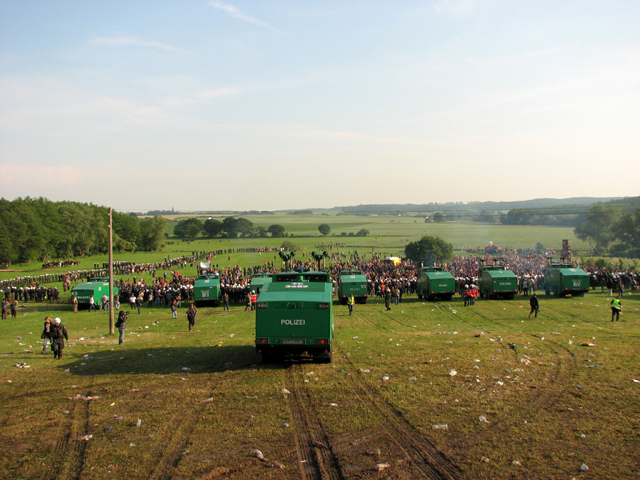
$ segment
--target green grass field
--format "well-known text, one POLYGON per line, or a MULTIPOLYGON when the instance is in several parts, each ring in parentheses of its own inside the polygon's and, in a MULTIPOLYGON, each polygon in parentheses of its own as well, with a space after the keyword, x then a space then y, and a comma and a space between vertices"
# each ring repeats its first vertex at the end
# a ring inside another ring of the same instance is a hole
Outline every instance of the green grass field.
POLYGON ((357 306, 351 318, 344 307, 335 306, 336 324, 333 364, 321 365, 301 361, 263 366, 253 347, 254 317, 239 306, 226 313, 218 308, 200 308, 194 332, 188 333, 184 308, 174 321, 167 309, 146 309, 130 315, 124 346, 117 346, 117 335, 108 335, 108 314, 101 312, 72 314, 68 309, 46 311, 23 310, 17 319, 0 322, 0 473, 7 479, 200 478, 276 478, 280 479, 355 478, 627 479, 639 477, 640 425, 640 366, 636 355, 640 332, 640 297, 624 296, 622 322, 611 324, 607 296, 593 292, 580 299, 541 298, 540 318, 527 321, 528 301, 520 296, 512 301, 478 301, 474 307, 464 307, 458 296, 451 302, 427 303, 408 297, 388 314, 377 300, 357 306), (59 315, 72 337, 61 362, 41 353, 40 334, 45 313, 59 315), (98 397, 92 400, 75 399, 76 395, 98 397), (266 460, 257 459, 254 450, 260 450, 266 460), (15 367, 21 361, 30 368, 15 367), (589 472, 579 471, 584 462, 589 472))
MULTIPOLYGON (((174 258, 190 254, 194 251, 209 251, 267 246, 279 248, 284 240, 288 240, 305 252, 311 252, 324 243, 336 242, 345 244, 341 251, 358 250, 360 254, 374 251, 383 255, 403 255, 406 244, 425 235, 438 236, 453 244, 456 249, 485 247, 490 241, 499 246, 513 248, 532 248, 539 242, 548 248, 561 249, 562 239, 570 239, 574 250, 589 248, 588 244, 577 239, 570 227, 510 226, 469 223, 425 224, 423 220, 410 217, 388 217, 327 216, 317 215, 273 215, 247 216, 255 225, 267 227, 272 224, 282 224, 293 237, 281 238, 218 239, 199 239, 189 243, 169 236, 165 249, 161 252, 114 252, 114 261, 133 261, 137 263, 150 263, 160 261, 167 256, 174 258), (367 229, 372 233, 366 237, 341 237, 340 232, 355 233, 363 228, 367 229), (322 223, 328 223, 333 230, 326 238, 320 235, 316 227, 322 223)), ((64 272, 71 269, 64 267, 43 271, 41 262, 32 262, 28 264, 12 265, 9 271, 0 271, 0 281, 25 275, 35 276, 44 273, 64 272)), ((232 265, 248 266, 262 264, 267 259, 274 260, 274 254, 242 253, 233 255, 230 262, 226 256, 220 256, 215 260, 221 267, 232 265)), ((95 263, 101 264, 109 259, 106 254, 75 259, 81 262, 74 270, 92 269, 95 263)), ((195 266, 181 273, 195 276, 195 266)), ((172 233, 174 224, 170 221, 167 230, 172 233)))

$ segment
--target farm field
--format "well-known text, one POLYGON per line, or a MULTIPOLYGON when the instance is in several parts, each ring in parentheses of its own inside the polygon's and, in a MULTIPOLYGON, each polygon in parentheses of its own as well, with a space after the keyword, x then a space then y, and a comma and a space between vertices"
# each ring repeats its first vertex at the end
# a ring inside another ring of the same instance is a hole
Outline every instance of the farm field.
POLYGON ((60 316, 72 337, 61 361, 55 361, 50 352, 43 356, 40 335, 45 311, 23 310, 17 319, 0 322, 0 471, 5 479, 121 478, 146 479, 244 479, 385 478, 500 479, 637 478, 640 474, 640 365, 636 355, 640 332, 640 297, 625 295, 620 323, 610 323, 609 297, 593 291, 582 298, 541 298, 541 315, 528 321, 528 300, 520 296, 512 301, 478 301, 474 307, 464 307, 458 295, 450 302, 426 303, 407 296, 388 313, 378 300, 356 306, 353 317, 337 304, 333 364, 317 364, 302 360, 263 365, 253 346, 254 316, 239 305, 224 313, 220 308, 200 308, 194 332, 188 332, 184 308, 174 321, 168 309, 146 309, 130 315, 124 346, 117 345, 117 335, 108 335, 108 314, 101 312, 71 314, 69 309, 48 312, 60 316), (22 361, 30 368, 15 367, 22 361))
MULTIPOLYGON (((189 242, 171 237, 167 238, 167 244, 162 252, 114 252, 114 261, 133 261, 137 263, 149 263, 161 261, 168 256, 174 258, 191 254, 195 251, 208 251, 262 247, 279 248, 284 240, 290 241, 304 253, 309 253, 320 246, 331 242, 344 244, 340 251, 358 250, 360 254, 375 252, 381 255, 403 255, 406 243, 420 239, 424 235, 438 236, 453 244, 459 254, 465 248, 477 248, 486 246, 490 241, 499 246, 513 248, 533 248, 538 242, 551 249, 559 249, 563 239, 570 239, 574 250, 589 249, 588 243, 578 240, 570 228, 563 227, 491 225, 476 223, 463 223, 425 224, 422 219, 410 217, 377 217, 302 215, 262 215, 245 217, 258 225, 267 227, 272 224, 281 224, 295 237, 279 238, 201 239, 189 242), (326 237, 320 236, 317 228, 320 223, 329 223, 333 232, 326 237), (371 232, 368 237, 340 236, 341 232, 356 234, 363 227, 371 232)), ((39 274, 92 269, 96 263, 101 265, 108 260, 108 255, 97 255, 78 258, 80 264, 72 268, 66 267, 42 270, 40 261, 27 264, 11 265, 10 271, 0 270, 0 281, 24 275, 35 276, 39 274)), ((215 262, 222 268, 232 264, 246 267, 263 263, 266 259, 273 260, 276 254, 234 253, 230 260, 224 255, 216 257, 215 262)), ((195 266, 182 271, 183 275, 195 275, 195 266)), ((174 222, 169 222, 166 229, 169 234, 173 233, 174 222)))

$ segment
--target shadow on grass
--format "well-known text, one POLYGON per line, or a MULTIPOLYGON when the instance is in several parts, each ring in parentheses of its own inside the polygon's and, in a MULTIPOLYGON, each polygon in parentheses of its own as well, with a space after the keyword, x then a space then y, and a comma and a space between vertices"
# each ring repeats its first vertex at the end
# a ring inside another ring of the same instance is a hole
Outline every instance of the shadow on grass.
POLYGON ((29 302, 27 303, 20 303, 18 310, 18 314, 28 313, 51 312, 65 312, 72 313, 72 308, 71 304, 67 303, 59 303, 37 302, 29 302))
POLYGON ((254 345, 240 346, 204 347, 128 348, 126 344, 117 346, 112 350, 97 350, 84 355, 80 358, 73 356, 71 351, 58 365, 59 369, 68 370, 71 374, 83 376, 106 375, 175 374, 202 374, 227 371, 234 371, 261 368, 277 368, 279 364, 269 365, 262 365, 260 356, 256 353, 254 345))
MULTIPOLYGON (((103 375, 186 374, 204 374, 229 371, 280 369, 287 369, 293 364, 305 364, 314 362, 311 356, 302 356, 282 357, 265 364, 253 345, 213 347, 177 347, 136 349, 127 349, 125 344, 108 351, 100 350, 83 355, 81 359, 70 355, 65 356, 57 367, 74 375, 85 376, 103 375)), ((64 353, 71 353, 66 349, 64 353)))

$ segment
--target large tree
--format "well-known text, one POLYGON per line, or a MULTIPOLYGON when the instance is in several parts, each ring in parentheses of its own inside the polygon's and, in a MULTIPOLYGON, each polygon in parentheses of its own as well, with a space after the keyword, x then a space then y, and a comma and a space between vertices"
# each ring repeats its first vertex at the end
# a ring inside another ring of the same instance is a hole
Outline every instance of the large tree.
POLYGON ((273 237, 284 237, 286 234, 285 227, 281 225, 277 224, 273 224, 268 227, 268 231, 271 235, 273 237))
POLYGON ((253 232, 253 223, 247 219, 241 217, 236 219, 236 218, 230 216, 223 219, 222 228, 228 238, 236 238, 239 236, 249 237, 253 232))
POLYGON ((189 219, 180 220, 176 225, 174 229, 174 236, 181 238, 195 238, 202 232, 203 228, 203 222, 196 218, 187 218, 189 219))
POLYGON ((330 225, 326 224, 322 224, 318 226, 319 233, 320 232, 323 236, 327 236, 331 231, 331 229, 330 225))
POLYGON ((223 223, 215 219, 209 218, 204 223, 203 227, 204 235, 208 238, 213 238, 218 236, 222 233, 223 229, 223 223))
POLYGON ((597 254, 602 254, 606 252, 608 247, 615 239, 615 232, 614 227, 621 215, 621 210, 620 206, 596 205, 587 212, 585 223, 573 230, 577 238, 588 241, 595 244, 595 250, 597 254))
POLYGON ((141 232, 140 243, 140 249, 146 251, 153 251, 162 249, 164 246, 164 242, 166 226, 166 219, 156 215, 157 216, 145 218, 140 221, 141 232))
POLYGON ((113 232, 123 240, 132 244, 136 245, 139 240, 141 231, 140 227, 140 223, 137 217, 132 215, 113 211, 112 215, 113 219, 113 232))
POLYGON ((417 263, 424 262, 429 264, 438 263, 445 263, 450 261, 453 257, 453 245, 437 237, 425 236, 418 241, 407 244, 405 248, 405 256, 409 259, 417 263))
POLYGON ((620 256, 635 258, 640 258, 640 207, 637 207, 635 211, 622 214, 616 224, 611 228, 618 243, 612 245, 610 250, 612 254, 620 256))

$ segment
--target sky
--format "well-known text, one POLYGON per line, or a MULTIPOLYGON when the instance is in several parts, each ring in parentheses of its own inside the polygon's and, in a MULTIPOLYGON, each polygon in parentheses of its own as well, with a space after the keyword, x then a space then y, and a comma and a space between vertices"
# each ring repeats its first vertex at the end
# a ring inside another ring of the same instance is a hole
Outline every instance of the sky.
POLYGON ((544 198, 640 196, 640 1, 544 0, 323 1, 71 0, 1 0, 0 5, 0 196, 9 200, 26 196, 108 205, 120 211, 174 210, 281 210, 381 203, 504 201, 544 198))

